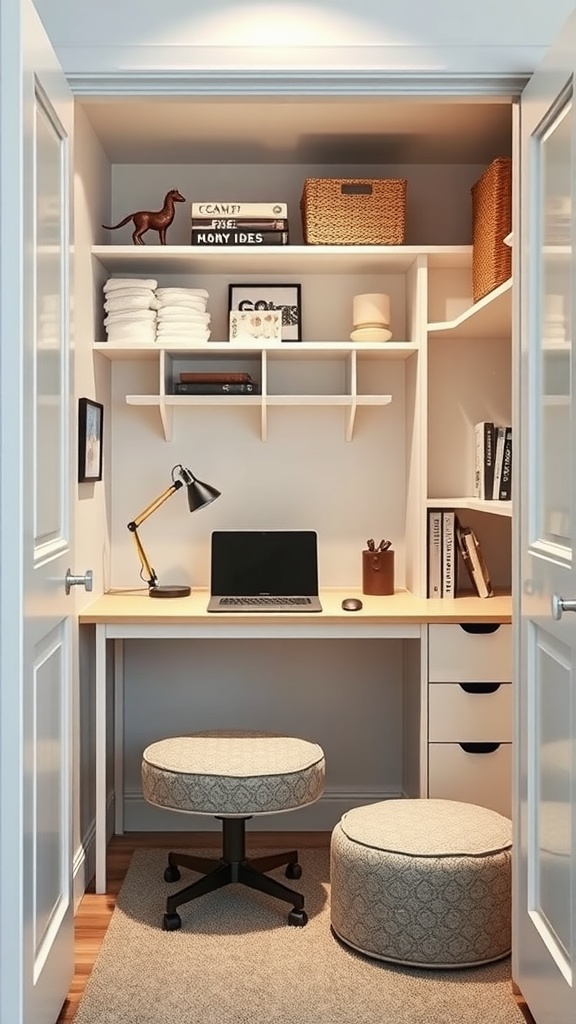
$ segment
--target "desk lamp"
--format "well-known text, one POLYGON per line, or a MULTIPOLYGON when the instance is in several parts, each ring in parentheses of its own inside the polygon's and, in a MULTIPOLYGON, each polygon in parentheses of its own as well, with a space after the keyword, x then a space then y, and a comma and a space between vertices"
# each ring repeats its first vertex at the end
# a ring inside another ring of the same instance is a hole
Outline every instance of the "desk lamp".
POLYGON ((168 585, 158 586, 156 574, 149 561, 138 534, 138 527, 164 503, 175 492, 186 486, 188 499, 189 511, 193 512, 207 505, 220 496, 220 491, 208 484, 199 481, 190 470, 178 463, 172 470, 172 484, 152 502, 132 521, 127 524, 127 528, 133 535, 141 565, 141 578, 145 580, 149 588, 149 596, 157 598, 171 598, 188 596, 191 592, 191 587, 184 585, 168 585))

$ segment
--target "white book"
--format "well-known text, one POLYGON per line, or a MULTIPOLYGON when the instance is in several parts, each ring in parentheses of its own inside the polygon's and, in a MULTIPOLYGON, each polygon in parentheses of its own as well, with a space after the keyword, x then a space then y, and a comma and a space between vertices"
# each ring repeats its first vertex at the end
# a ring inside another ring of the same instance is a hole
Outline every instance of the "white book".
POLYGON ((428 588, 427 593, 429 598, 440 598, 442 593, 442 510, 429 510, 428 515, 428 588))
POLYGON ((442 515, 442 598, 454 598, 456 593, 456 569, 457 563, 455 545, 455 514, 453 510, 445 510, 442 515))
POLYGON ((495 445, 494 470, 494 476, 492 492, 492 498, 496 500, 499 499, 500 484, 501 480, 503 462, 504 446, 506 431, 506 426, 497 426, 495 429, 496 438, 495 445))
POLYGON ((191 218, 206 217, 255 217, 288 218, 288 204, 284 202, 240 202, 218 201, 205 201, 203 202, 192 202, 191 207, 191 218))

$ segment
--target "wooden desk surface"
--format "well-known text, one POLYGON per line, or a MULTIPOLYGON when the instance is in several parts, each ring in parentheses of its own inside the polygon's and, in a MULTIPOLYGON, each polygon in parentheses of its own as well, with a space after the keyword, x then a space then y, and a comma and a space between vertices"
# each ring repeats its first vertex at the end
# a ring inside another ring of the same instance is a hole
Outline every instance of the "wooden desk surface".
POLYGON ((420 599, 405 591, 397 591, 393 596, 379 597, 368 596, 352 589, 325 589, 320 594, 323 611, 319 613, 260 613, 256 612, 234 613, 207 613, 208 589, 194 589, 189 597, 168 599, 150 599, 147 589, 116 589, 106 593, 84 608, 79 615, 80 624, 131 624, 135 625, 204 624, 245 623, 258 624, 280 622, 284 623, 331 624, 359 622, 368 625, 403 623, 419 624, 438 623, 487 622, 510 623, 512 607, 510 596, 496 596, 485 600, 471 595, 453 599, 420 599), (359 597, 363 603, 362 610, 347 613, 340 607, 344 597, 359 597))

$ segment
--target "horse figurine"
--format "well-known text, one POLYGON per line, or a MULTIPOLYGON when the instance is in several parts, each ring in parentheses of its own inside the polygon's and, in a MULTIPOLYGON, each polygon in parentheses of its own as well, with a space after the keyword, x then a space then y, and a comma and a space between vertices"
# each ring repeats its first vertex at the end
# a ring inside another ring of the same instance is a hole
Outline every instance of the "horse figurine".
POLYGON ((142 236, 150 229, 158 231, 160 244, 166 245, 166 231, 173 221, 175 213, 175 202, 185 202, 185 199, 177 189, 173 189, 166 194, 163 207, 158 211, 138 211, 127 216, 114 226, 101 225, 107 230, 115 230, 127 224, 132 220, 135 229, 132 235, 133 244, 145 245, 142 236))

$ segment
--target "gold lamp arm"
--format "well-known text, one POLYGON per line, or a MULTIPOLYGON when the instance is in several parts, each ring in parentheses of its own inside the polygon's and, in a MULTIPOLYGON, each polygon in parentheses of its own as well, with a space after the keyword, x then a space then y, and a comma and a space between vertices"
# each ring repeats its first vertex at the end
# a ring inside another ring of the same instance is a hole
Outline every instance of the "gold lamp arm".
POLYGON ((177 491, 183 486, 182 480, 175 480, 162 494, 153 501, 133 520, 127 524, 128 530, 132 533, 135 543, 141 567, 141 574, 145 573, 144 579, 150 589, 156 587, 157 583, 157 576, 149 561, 139 536, 138 531, 138 527, 161 506, 177 491))

